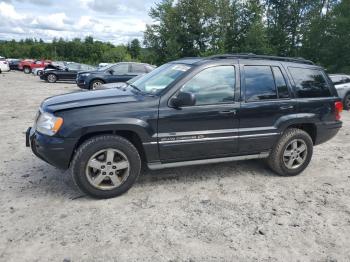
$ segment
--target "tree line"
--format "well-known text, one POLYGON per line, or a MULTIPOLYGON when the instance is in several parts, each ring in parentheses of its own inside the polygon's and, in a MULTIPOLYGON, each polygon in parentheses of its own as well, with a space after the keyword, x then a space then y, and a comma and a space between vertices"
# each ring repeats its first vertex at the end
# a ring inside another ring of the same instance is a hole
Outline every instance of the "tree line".
POLYGON ((203 56, 226 53, 250 53, 297 57, 304 57, 324 66, 331 72, 345 72, 350 73, 350 0, 249 0, 245 1, 229 0, 165 0, 151 9, 150 14, 155 23, 147 26, 144 36, 144 44, 151 52, 156 64, 160 64, 181 57, 203 56))
POLYGON ((56 38, 49 44, 41 40, 29 39, 18 41, 6 41, 0 42, 0 54, 7 57, 30 58, 45 58, 96 64, 100 62, 141 61, 157 65, 183 57, 204 56, 227 53, 247 53, 299 57, 309 59, 325 67, 331 72, 339 72, 350 73, 350 0, 164 0, 152 7, 149 14, 155 23, 146 26, 142 48, 139 39, 135 39, 126 45, 115 45, 94 40, 91 36, 81 39, 66 40, 56 38))
POLYGON ((62 38, 57 39, 53 39, 52 43, 47 43, 40 39, 28 39, 17 41, 13 40, 0 42, 0 55, 10 58, 22 58, 45 59, 49 59, 59 61, 71 61, 96 65, 101 62, 111 63, 123 61, 131 61, 143 59, 142 57, 141 42, 136 38, 126 45, 114 45, 110 43, 106 43, 99 41, 95 41, 91 35, 82 40, 78 38, 71 40, 66 40, 62 38))

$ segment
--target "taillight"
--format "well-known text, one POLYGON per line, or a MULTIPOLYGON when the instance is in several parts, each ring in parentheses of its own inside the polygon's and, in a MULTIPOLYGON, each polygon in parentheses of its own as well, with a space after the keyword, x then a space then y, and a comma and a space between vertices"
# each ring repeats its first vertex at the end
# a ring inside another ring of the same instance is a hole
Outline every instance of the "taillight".
POLYGON ((339 102, 335 102, 335 106, 336 120, 340 120, 341 118, 341 113, 343 110, 343 106, 342 102, 337 101, 339 102))

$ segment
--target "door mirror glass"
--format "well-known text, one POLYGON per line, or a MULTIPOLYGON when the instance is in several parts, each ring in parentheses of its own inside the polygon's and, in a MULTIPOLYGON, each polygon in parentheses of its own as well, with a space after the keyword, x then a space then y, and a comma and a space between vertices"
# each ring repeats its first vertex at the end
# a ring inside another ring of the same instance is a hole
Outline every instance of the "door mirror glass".
POLYGON ((185 92, 179 92, 177 96, 171 99, 170 103, 174 108, 178 108, 188 106, 194 106, 196 103, 196 99, 194 94, 193 93, 185 92))
POLYGON ((114 70, 112 69, 111 69, 107 71, 110 73, 108 74, 113 75, 114 74, 114 70))

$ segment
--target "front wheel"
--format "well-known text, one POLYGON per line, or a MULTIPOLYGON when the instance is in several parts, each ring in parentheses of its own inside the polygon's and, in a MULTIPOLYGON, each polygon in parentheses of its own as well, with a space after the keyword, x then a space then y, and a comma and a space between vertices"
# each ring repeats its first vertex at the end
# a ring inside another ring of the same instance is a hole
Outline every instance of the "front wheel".
POLYGON ((141 169, 141 160, 138 152, 134 145, 122 137, 110 135, 103 135, 94 137, 88 140, 81 145, 74 156, 71 166, 72 175, 75 182, 81 191, 95 198, 109 198, 118 196, 129 190, 138 177, 141 169))
POLYGON ((31 68, 29 67, 25 67, 24 70, 25 75, 26 74, 30 74, 31 72, 31 68))
POLYGON ((55 83, 57 80, 57 76, 54 74, 48 74, 47 77, 47 81, 50 83, 55 83))
POLYGON ((302 130, 294 128, 289 128, 291 129, 287 129, 273 149, 267 161, 268 164, 273 171, 282 176, 294 176, 300 174, 309 164, 311 160, 313 152, 313 142, 309 134, 302 130))
POLYGON ((104 83, 103 81, 99 80, 93 80, 90 85, 90 89, 93 90, 100 88, 104 83))

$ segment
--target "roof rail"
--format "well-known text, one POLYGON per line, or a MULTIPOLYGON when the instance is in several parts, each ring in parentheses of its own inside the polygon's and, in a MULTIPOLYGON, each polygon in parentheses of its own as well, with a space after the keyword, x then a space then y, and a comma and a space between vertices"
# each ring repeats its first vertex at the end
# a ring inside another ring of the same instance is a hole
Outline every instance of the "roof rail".
POLYGON ((315 65, 312 61, 304 59, 305 58, 283 57, 276 56, 262 55, 258 55, 251 53, 238 53, 236 54, 228 54, 214 55, 207 58, 208 59, 225 59, 229 58, 254 59, 271 60, 278 61, 293 62, 306 64, 315 65))

